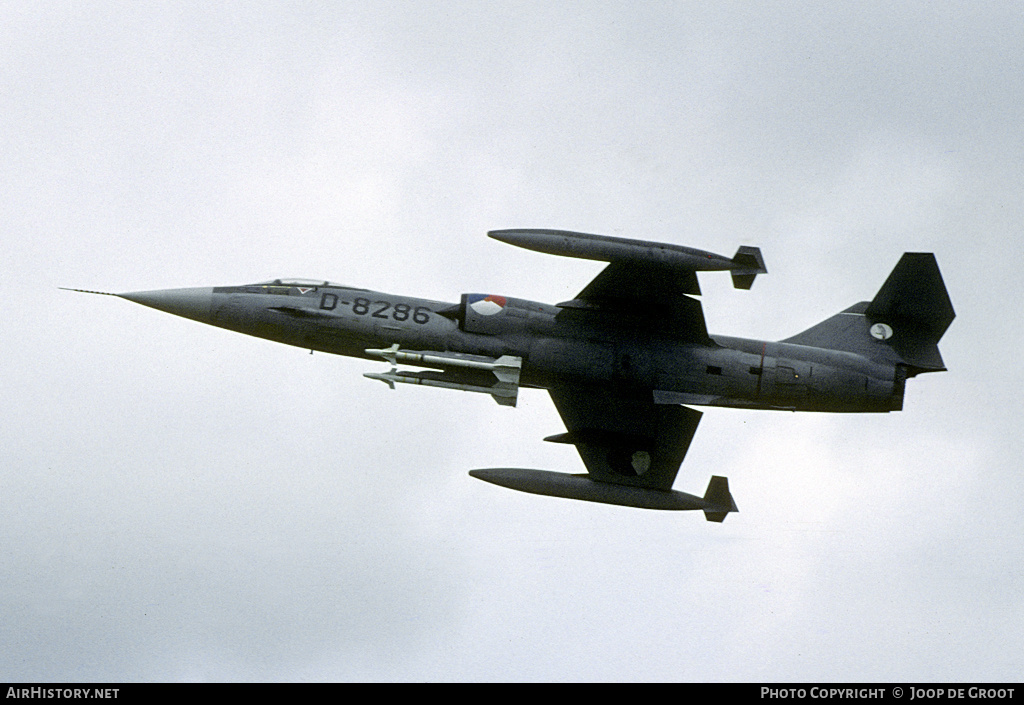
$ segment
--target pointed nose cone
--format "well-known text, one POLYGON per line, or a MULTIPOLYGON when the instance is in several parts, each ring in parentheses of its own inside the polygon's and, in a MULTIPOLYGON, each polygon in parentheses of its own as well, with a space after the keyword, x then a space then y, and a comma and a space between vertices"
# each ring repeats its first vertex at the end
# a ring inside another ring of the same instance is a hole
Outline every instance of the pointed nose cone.
POLYGON ((117 295, 121 298, 169 313, 205 323, 212 323, 212 312, 213 290, 210 286, 200 288, 187 288, 123 293, 117 295))

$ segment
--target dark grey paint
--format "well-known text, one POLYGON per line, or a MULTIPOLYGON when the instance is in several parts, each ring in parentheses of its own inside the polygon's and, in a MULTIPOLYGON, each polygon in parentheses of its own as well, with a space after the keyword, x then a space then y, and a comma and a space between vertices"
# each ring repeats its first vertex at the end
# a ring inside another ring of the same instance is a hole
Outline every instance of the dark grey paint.
POLYGON ((758 248, 741 247, 733 258, 679 246, 552 230, 506 230, 489 233, 494 239, 541 252, 609 262, 608 266, 572 300, 555 305, 497 296, 463 295, 458 304, 406 297, 308 280, 283 280, 243 286, 122 293, 120 297, 187 318, 310 350, 390 361, 391 371, 366 375, 389 384, 418 384, 491 394, 501 404, 514 405, 519 386, 548 389, 568 430, 545 440, 575 444, 587 468, 587 477, 518 469, 477 470, 471 474, 486 481, 526 492, 645 508, 704 510, 709 520, 720 521, 736 507, 724 478, 714 478, 703 498, 671 491, 672 485, 702 415, 689 405, 823 412, 887 412, 902 409, 905 381, 920 373, 945 370, 937 345, 955 315, 933 254, 906 252, 872 301, 859 303, 796 336, 777 342, 708 335, 700 303, 689 295, 699 293, 696 271, 730 271, 735 287, 747 289, 766 268, 758 248), (412 364, 420 370, 397 369, 398 364, 412 364))

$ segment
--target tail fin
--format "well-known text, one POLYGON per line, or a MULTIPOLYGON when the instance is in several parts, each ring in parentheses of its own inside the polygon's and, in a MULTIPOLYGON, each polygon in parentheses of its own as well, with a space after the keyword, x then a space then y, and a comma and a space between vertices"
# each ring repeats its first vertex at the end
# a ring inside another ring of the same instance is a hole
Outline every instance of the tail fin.
POLYGON ((956 316, 933 253, 905 253, 872 301, 859 303, 803 332, 782 342, 853 352, 873 358, 895 358, 895 362, 909 365, 911 375, 923 372, 946 370, 937 344, 956 316))
POLYGON ((757 274, 767 272, 759 247, 741 246, 731 261, 741 268, 731 270, 734 288, 746 290, 750 289, 757 274))

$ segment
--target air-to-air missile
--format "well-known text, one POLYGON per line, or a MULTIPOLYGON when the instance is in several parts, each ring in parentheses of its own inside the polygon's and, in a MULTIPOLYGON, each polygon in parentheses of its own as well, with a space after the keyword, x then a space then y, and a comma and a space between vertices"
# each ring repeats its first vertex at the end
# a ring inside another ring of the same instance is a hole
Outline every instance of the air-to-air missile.
POLYGON ((515 406, 518 393, 522 358, 506 355, 494 360, 478 356, 471 357, 454 354, 407 352, 400 350, 397 343, 386 349, 365 349, 367 355, 383 358, 393 365, 390 371, 383 373, 364 373, 364 377, 385 382, 393 389, 396 383, 417 385, 490 394, 500 405, 515 406), (394 365, 405 363, 420 367, 441 367, 442 373, 431 370, 418 372, 399 370, 394 365), (478 373, 488 373, 494 377, 490 379, 478 373))

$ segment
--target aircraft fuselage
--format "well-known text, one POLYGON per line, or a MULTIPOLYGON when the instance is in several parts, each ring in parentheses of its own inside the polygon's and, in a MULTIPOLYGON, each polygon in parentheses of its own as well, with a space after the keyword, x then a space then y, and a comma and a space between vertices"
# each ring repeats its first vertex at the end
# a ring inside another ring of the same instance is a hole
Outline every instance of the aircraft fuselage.
MULTIPOLYGON (((369 352, 396 346, 399 351, 426 351, 482 359, 521 358, 520 386, 539 388, 570 384, 614 387, 619 393, 653 394, 656 403, 802 411, 881 412, 901 409, 905 374, 899 366, 847 352, 787 343, 711 335, 707 343, 679 342, 670 330, 660 334, 625 317, 610 317, 599 312, 570 312, 558 306, 505 297, 465 295, 461 304, 414 298, 324 283, 289 284, 287 279, 255 285, 143 292, 121 295, 130 300, 223 328, 314 351, 378 360, 382 356, 369 352)), ((456 370, 454 380, 486 387, 493 379, 473 370, 456 370)), ((445 364, 425 364, 420 367, 443 369, 445 364)))

